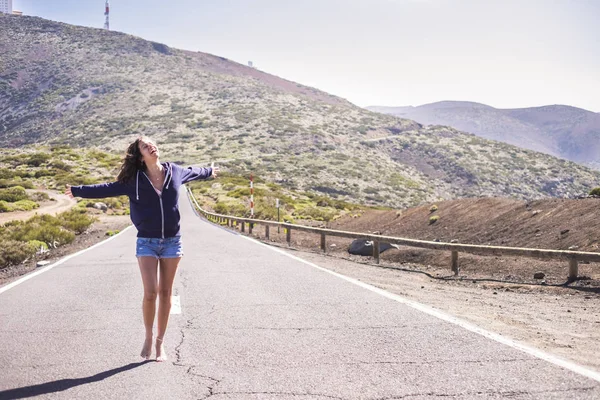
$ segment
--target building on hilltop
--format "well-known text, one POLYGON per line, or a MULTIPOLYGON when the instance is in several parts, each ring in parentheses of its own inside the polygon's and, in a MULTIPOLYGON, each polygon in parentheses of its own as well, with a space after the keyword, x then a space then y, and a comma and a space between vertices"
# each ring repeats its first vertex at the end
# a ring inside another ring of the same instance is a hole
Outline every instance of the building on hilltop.
POLYGON ((11 0, 0 0, 0 12, 8 14, 12 14, 13 12, 13 1, 11 0))

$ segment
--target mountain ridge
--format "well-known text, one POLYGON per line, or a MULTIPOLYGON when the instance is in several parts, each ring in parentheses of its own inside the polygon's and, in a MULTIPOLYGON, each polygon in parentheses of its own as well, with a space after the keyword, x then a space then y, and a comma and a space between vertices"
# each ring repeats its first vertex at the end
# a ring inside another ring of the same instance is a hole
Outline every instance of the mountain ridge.
POLYGON ((448 125, 489 139, 496 140, 563 158, 596 168, 600 168, 600 114, 577 107, 559 104, 522 108, 497 108, 480 103, 463 101, 441 101, 417 106, 401 107, 368 106, 368 110, 409 118, 424 124, 439 124, 448 125))

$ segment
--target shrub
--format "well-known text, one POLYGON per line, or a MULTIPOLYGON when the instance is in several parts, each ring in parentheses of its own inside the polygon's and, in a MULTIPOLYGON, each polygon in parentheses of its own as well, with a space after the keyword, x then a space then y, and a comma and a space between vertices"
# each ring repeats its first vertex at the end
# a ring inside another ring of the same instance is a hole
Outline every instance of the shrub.
POLYGON ((86 214, 85 210, 78 209, 74 209, 69 211, 61 213, 57 216, 60 221, 61 225, 65 228, 75 232, 79 234, 84 232, 96 219, 86 214))
POLYGON ((0 268, 4 268, 8 266, 18 264, 35 255, 37 249, 35 246, 28 243, 14 240, 4 240, 0 242, 0 268))
POLYGON ((595 187, 597 188, 592 189, 589 194, 589 195, 593 195, 600 196, 600 187, 595 187))
POLYGON ((27 165, 38 167, 42 164, 48 161, 51 157, 49 154, 41 153, 33 153, 26 162, 27 165))
POLYGON ((20 200, 16 202, 12 203, 7 202, 0 199, 0 212, 24 211, 29 211, 38 208, 39 204, 30 200, 20 200))
POLYGON ((27 242, 33 240, 42 241, 52 246, 57 247, 60 245, 71 243, 75 237, 74 233, 67 230, 59 226, 47 224, 42 225, 34 224, 27 224, 20 227, 14 234, 14 239, 24 242, 27 242))
POLYGON ((255 205, 255 218, 259 219, 270 220, 277 220, 277 209, 273 203, 273 205, 260 203, 255 205))
POLYGON ((214 208, 215 212, 219 214, 229 215, 234 216, 245 216, 249 212, 249 208, 239 203, 231 203, 217 202, 214 208))
POLYGON ((439 220, 439 216, 435 215, 429 218, 429 223, 430 225, 433 224, 439 220))
POLYGON ((15 175, 14 171, 9 169, 1 168, 0 169, 0 179, 12 179, 15 175))
POLYGON ((31 200, 38 202, 39 201, 46 201, 50 200, 50 198, 48 194, 44 192, 36 192, 31 195, 30 196, 31 200))
POLYGON ((36 253, 42 253, 48 250, 48 245, 45 243, 40 241, 34 240, 32 240, 27 242, 30 246, 32 246, 36 249, 36 253))
POLYGON ((52 176, 56 173, 55 172, 44 168, 37 170, 34 175, 37 179, 38 178, 46 176, 52 176))
POLYGON ((436 205, 432 205, 429 210, 432 213, 438 210, 438 206, 436 205))
POLYGON ((99 183, 97 179, 86 176, 78 176, 74 174, 64 173, 61 172, 55 176, 55 183, 54 187, 60 190, 64 190, 66 183, 73 186, 82 185, 87 185, 99 183))
POLYGON ((10 188, 4 189, 0 189, 0 200, 8 202, 15 202, 20 200, 24 200, 28 198, 24 188, 20 186, 16 186, 10 188))
MULTIPOLYGON (((231 197, 238 198, 245 196, 249 197, 250 195, 250 188, 248 187, 244 187, 233 190, 227 193, 227 196, 231 197)), ((265 191, 264 189, 254 188, 254 194, 255 198, 256 196, 260 197, 265 195, 265 191)))
POLYGON ((0 179, 0 188, 8 188, 18 186, 20 186, 26 189, 32 189, 35 187, 34 186, 31 182, 27 181, 17 180, 12 180, 0 179))
POLYGON ((9 226, 4 236, 9 236, 11 240, 27 242, 33 240, 41 241, 55 247, 72 242, 76 235, 72 232, 83 233, 95 220, 80 210, 75 209, 57 215, 56 217, 47 214, 37 215, 24 222, 16 222, 12 224, 6 224, 5 227, 9 226))
POLYGON ((317 207, 307 207, 303 209, 296 212, 296 217, 304 219, 313 219, 319 221, 331 221, 336 213, 333 211, 317 207))

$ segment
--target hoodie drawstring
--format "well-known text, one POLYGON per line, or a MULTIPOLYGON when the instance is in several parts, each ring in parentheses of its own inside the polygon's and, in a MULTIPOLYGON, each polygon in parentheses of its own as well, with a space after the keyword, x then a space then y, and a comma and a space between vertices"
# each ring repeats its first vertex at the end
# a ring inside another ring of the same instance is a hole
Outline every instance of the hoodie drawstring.
POLYGON ((169 165, 169 171, 168 169, 169 175, 167 181, 166 189, 170 188, 169 187, 169 185, 172 179, 172 165, 169 165))

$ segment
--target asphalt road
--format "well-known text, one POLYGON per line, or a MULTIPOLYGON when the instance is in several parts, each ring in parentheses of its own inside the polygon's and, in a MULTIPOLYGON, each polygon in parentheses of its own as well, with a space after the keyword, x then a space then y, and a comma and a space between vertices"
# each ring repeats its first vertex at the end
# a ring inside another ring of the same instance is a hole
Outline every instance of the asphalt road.
POLYGON ((141 313, 142 286, 134 254, 135 231, 131 228, 109 241, 0 293, 0 400, 31 397, 62 399, 408 399, 452 398, 463 399, 600 399, 600 382, 558 366, 418 310, 203 221, 197 218, 183 194, 181 208, 185 254, 175 284, 175 295, 179 296, 182 313, 172 315, 165 342, 170 361, 164 363, 142 362, 139 357, 144 335, 141 313))

